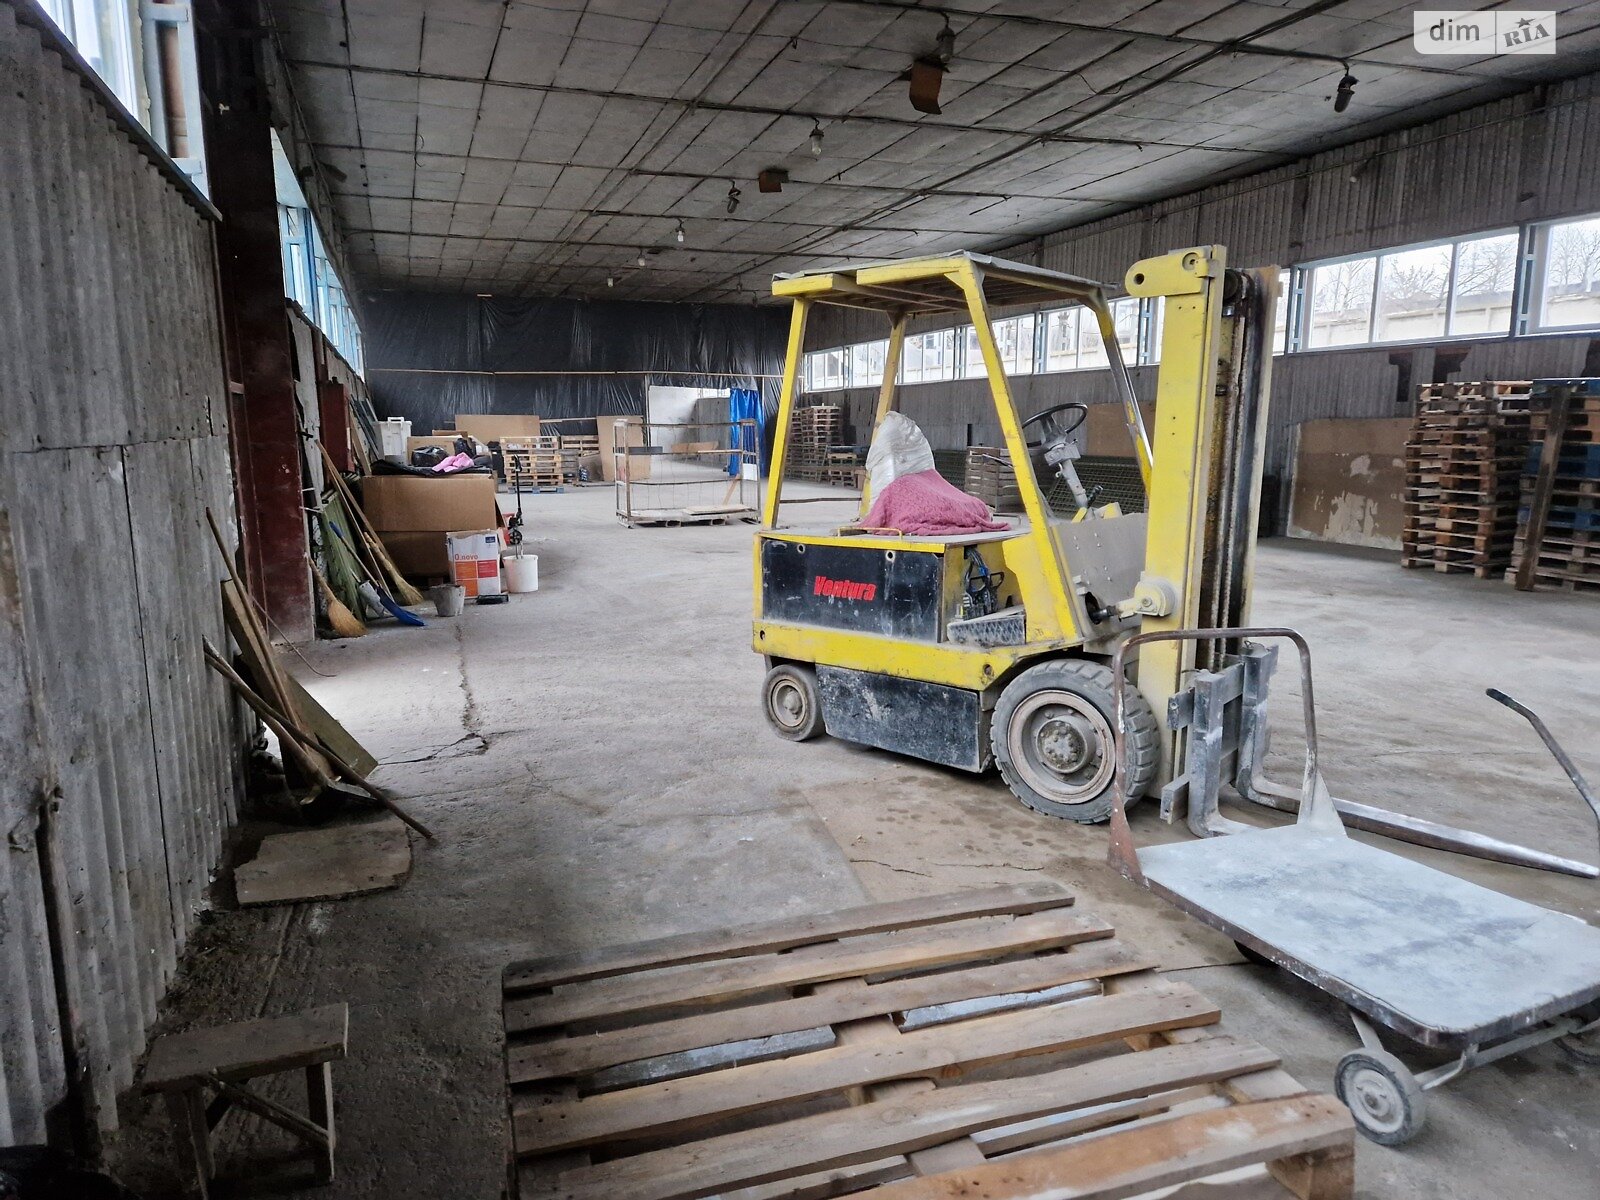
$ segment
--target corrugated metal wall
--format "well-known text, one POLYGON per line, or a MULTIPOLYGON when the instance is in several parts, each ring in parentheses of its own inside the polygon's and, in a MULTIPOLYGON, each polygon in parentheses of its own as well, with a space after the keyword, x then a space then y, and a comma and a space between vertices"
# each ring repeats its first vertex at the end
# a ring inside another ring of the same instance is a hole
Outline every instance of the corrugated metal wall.
MULTIPOLYGON (((1292 265, 1330 256, 1500 228, 1525 221, 1580 215, 1600 209, 1600 75, 1591 75, 1489 104, 1029 242, 1001 254, 1117 285, 1136 259, 1191 244, 1223 243, 1234 266, 1292 265)), ((1276 357, 1266 470, 1289 482, 1295 425, 1313 417, 1401 417, 1410 409, 1396 404, 1398 373, 1390 358, 1396 347, 1366 347, 1276 357)), ((1456 377, 1513 379, 1581 373, 1592 334, 1474 342, 1456 377)), ((907 386, 901 393, 904 410, 924 425, 935 447, 965 446, 969 422, 979 445, 997 435, 980 380, 907 386)), ((1026 411, 1069 400, 1090 402, 1114 400, 1107 373, 1091 371, 1022 376, 1015 382, 1019 405, 1026 411)), ((818 348, 883 337, 887 323, 866 313, 823 307, 812 320, 806 344, 818 348)), ((828 393, 828 401, 849 403, 859 437, 866 434, 871 392, 828 393)), ((1432 377, 1434 347, 1413 346, 1412 379, 1420 383, 1432 377)), ((1141 398, 1153 396, 1154 368, 1134 371, 1141 398)))
POLYGON ((0 671, 10 683, 0 713, 0 958, 4 959, 0 1012, 0 1142, 42 1140, 45 1112, 64 1095, 62 999, 76 1011, 78 1051, 102 1125, 115 1124, 115 1092, 127 1085, 236 811, 238 725, 224 688, 202 661, 201 638, 224 644, 216 585, 222 566, 203 519, 208 506, 229 527, 233 506, 210 223, 114 122, 96 92, 8 3, 0 8, 0 379, 0 671), (57 886, 63 996, 57 995, 48 948, 46 905, 50 881, 57 886), (50 838, 40 839, 41 805, 54 805, 50 838))

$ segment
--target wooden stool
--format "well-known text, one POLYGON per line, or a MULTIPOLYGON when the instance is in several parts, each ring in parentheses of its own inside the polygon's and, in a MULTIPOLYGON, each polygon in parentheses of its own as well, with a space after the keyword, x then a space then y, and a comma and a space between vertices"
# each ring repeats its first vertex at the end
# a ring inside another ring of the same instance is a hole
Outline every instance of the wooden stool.
POLYGON ((143 1084, 145 1091, 164 1093, 178 1146, 203 1200, 214 1172, 209 1133, 234 1104, 285 1129, 316 1151, 316 1176, 321 1183, 334 1178, 335 1135, 332 1100, 331 1062, 347 1055, 348 1006, 340 1002, 288 1017, 256 1020, 159 1037, 150 1051, 143 1084), (241 1081, 298 1068, 305 1069, 309 1119, 245 1088, 241 1081), (216 1093, 208 1102, 207 1090, 216 1093))

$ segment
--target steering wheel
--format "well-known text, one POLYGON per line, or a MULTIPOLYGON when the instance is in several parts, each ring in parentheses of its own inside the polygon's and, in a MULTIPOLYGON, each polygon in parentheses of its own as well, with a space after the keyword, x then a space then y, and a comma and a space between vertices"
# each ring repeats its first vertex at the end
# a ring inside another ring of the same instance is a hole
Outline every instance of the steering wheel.
POLYGON ((1088 416, 1088 406, 1078 402, 1068 402, 1057 405, 1026 418, 1022 423, 1023 430, 1035 424, 1042 424, 1040 441, 1024 441, 1029 448, 1037 448, 1049 442, 1055 442, 1069 436, 1083 426, 1088 416), (1077 420, 1068 425, 1059 424, 1054 419, 1057 415, 1070 409, 1077 413, 1077 420))

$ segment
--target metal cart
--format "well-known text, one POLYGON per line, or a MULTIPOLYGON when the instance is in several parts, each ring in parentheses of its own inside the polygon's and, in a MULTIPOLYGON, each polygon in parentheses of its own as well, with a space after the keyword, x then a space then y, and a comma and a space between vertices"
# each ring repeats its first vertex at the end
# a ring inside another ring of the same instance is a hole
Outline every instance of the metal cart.
MULTIPOLYGON (((1134 636, 1120 648, 1114 668, 1119 742, 1110 860, 1122 873, 1235 940, 1243 951, 1291 972, 1346 1004, 1363 1045, 1338 1061, 1335 1088, 1367 1138, 1396 1146, 1412 1138, 1425 1124, 1424 1094, 1475 1067, 1553 1040, 1580 1062, 1600 1065, 1600 929, 1351 839, 1320 776, 1309 648, 1299 633, 1282 627, 1153 632, 1134 636), (1307 755, 1295 824, 1262 830, 1227 820, 1216 836, 1135 850, 1126 816, 1121 745, 1125 652, 1143 643, 1161 640, 1231 640, 1291 640, 1299 650, 1307 755), (1379 1026, 1414 1042, 1457 1052, 1454 1061, 1415 1074, 1381 1044, 1379 1026)), ((1530 720, 1600 821, 1600 803, 1535 713, 1492 689, 1490 695, 1530 720)))

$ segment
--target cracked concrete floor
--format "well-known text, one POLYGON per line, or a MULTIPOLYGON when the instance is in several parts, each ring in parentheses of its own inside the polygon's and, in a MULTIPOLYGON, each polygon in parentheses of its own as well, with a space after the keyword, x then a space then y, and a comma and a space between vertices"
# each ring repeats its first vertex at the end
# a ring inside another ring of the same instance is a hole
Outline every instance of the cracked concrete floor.
MULTIPOLYGON (((497 987, 501 968, 512 959, 720 924, 1007 881, 1053 878, 1223 1005, 1229 1025, 1271 1046, 1306 1084, 1328 1087, 1334 1062, 1355 1040, 1334 1006, 1285 975, 1241 964, 1229 943, 1119 879, 1103 865, 1104 835, 1025 811, 995 778, 976 779, 826 739, 796 747, 766 730, 756 702, 762 663, 748 648, 750 527, 625 530, 614 521, 607 488, 525 498, 542 591, 417 630, 393 628, 307 651, 322 678, 289 660, 301 680, 386 763, 379 777, 440 831, 437 845, 416 841, 413 877, 397 890, 344 901, 214 913, 195 937, 162 1026, 173 1028, 289 1011, 343 998, 351 1008, 351 1058, 335 1067, 341 1177, 329 1188, 308 1187, 303 1163, 273 1129, 232 1119, 220 1129, 220 1196, 492 1198, 500 1193, 504 1139, 497 987)), ((1600 724, 1600 607, 1570 596, 1516 597, 1506 585, 1413 572, 1366 556, 1277 541, 1259 554, 1257 620, 1295 624, 1312 639, 1328 778, 1336 793, 1513 836, 1592 860, 1595 829, 1529 729, 1481 696, 1484 685, 1500 685, 1540 709, 1593 777, 1600 772, 1588 732, 1600 724)), ((1360 1145, 1359 1196, 1372 1198, 1593 1200, 1600 1166, 1600 1088, 1549 1047, 1476 1071, 1434 1096, 1430 1128, 1402 1152, 1360 1145)), ((1430 862, 1596 922, 1600 885, 1416 852, 1430 862)), ((127 1179, 159 1197, 172 1184, 158 1106, 130 1100, 119 1151, 127 1179)), ((1144 810, 1134 822, 1141 841, 1175 836, 1144 810)), ((1281 765, 1295 761, 1295 730, 1281 730, 1274 751, 1281 765)), ((1285 677, 1278 713, 1298 711, 1285 677)))

